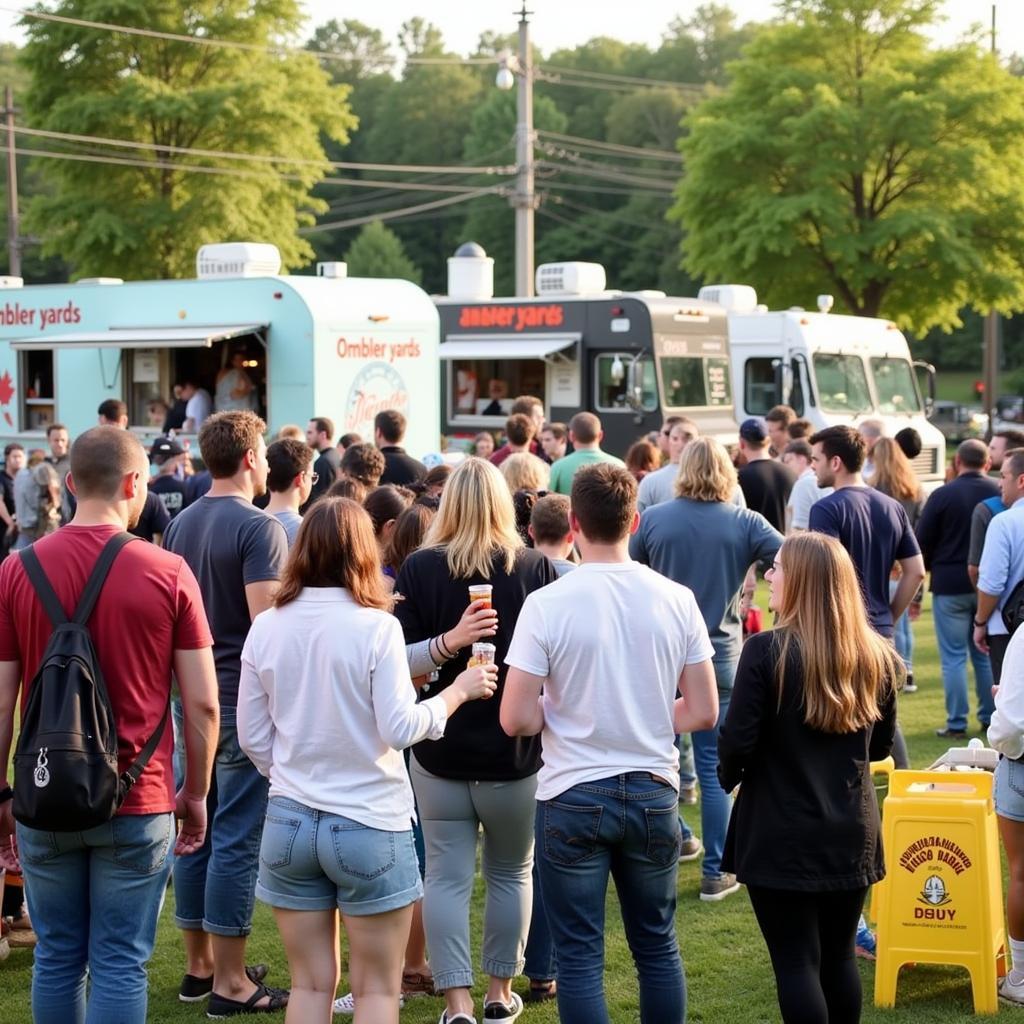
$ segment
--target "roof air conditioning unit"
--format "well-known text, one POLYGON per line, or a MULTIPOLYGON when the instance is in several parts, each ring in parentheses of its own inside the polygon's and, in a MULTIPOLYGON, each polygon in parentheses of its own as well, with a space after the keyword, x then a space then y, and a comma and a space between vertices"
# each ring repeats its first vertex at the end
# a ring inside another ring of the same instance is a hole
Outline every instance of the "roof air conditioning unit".
POLYGON ((731 284, 721 284, 719 285, 708 285, 701 287, 698 293, 698 300, 714 303, 723 307, 728 311, 741 312, 754 312, 758 306, 756 290, 751 286, 731 284))
POLYGON ((22 288, 24 285, 24 280, 22 277, 10 276, 0 276, 0 289, 11 289, 22 288))
POLYGON ((491 299, 494 294, 494 260, 486 255, 485 250, 477 243, 470 241, 459 246, 454 255, 447 260, 448 282, 448 296, 456 300, 467 301, 491 299))
POLYGON ((537 296, 571 296, 603 293, 606 289, 606 273, 602 265, 588 262, 563 262, 561 263, 543 264, 537 268, 535 284, 537 296))
POLYGON ((281 269, 281 259, 279 251, 275 245, 265 243, 234 242, 202 245, 199 249, 196 260, 197 279, 245 278, 277 276, 281 269))

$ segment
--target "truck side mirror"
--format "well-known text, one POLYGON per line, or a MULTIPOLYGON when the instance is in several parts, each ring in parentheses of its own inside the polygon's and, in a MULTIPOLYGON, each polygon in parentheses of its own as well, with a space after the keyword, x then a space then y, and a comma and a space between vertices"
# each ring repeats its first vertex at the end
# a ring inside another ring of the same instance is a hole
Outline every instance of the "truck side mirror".
POLYGON ((927 376, 927 393, 924 399, 925 417, 929 418, 933 415, 936 399, 936 369, 932 364, 919 360, 913 362, 912 365, 915 370, 924 370, 927 376))
POLYGON ((644 415, 643 394, 643 353, 639 353, 629 362, 626 377, 626 387, 624 396, 626 403, 635 414, 635 422, 641 423, 644 415))

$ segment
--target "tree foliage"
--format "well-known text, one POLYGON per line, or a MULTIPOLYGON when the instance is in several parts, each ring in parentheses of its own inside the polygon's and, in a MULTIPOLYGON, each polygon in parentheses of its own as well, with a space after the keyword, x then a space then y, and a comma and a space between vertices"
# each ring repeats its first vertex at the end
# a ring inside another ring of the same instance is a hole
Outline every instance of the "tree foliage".
POLYGON ((955 327, 963 306, 1008 312, 1024 302, 1020 241, 1024 227, 1024 85, 973 44, 932 50, 922 32, 937 16, 938 0, 785 0, 783 23, 763 29, 731 68, 732 79, 724 94, 707 99, 686 121, 689 132, 682 145, 686 168, 672 216, 684 227, 684 264, 691 273, 753 283, 770 304, 787 305, 822 291, 834 292, 840 308, 866 316, 888 315, 908 328, 955 327))
POLYGON ((363 227, 345 253, 345 261, 348 266, 348 273, 354 277, 389 278, 407 279, 419 285, 422 276, 420 271, 405 254, 402 244, 398 236, 380 221, 373 221, 363 227))
POLYGON ((298 31, 302 14, 296 0, 172 0, 134 5, 112 0, 62 0, 54 10, 64 16, 210 37, 246 44, 256 49, 210 47, 28 19, 23 61, 32 78, 25 108, 34 128, 135 141, 155 149, 119 149, 118 157, 132 165, 55 160, 45 169, 48 188, 29 203, 26 221, 44 240, 44 252, 65 255, 78 275, 112 274, 127 278, 179 276, 191 272, 196 249, 203 243, 231 238, 260 238, 277 243, 286 268, 308 263, 314 251, 298 234, 299 226, 312 224, 323 205, 310 194, 327 169, 320 135, 343 142, 355 124, 347 103, 348 87, 333 84, 312 56, 263 51, 298 31), (281 163, 245 162, 214 155, 199 157, 177 149, 281 156, 281 163))

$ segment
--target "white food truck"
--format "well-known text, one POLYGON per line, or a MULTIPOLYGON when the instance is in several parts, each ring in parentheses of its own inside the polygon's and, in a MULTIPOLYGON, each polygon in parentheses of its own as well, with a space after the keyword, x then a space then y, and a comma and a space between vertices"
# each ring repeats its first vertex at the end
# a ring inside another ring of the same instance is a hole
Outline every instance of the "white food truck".
POLYGON ((272 434, 289 422, 304 427, 313 415, 332 418, 338 434, 353 432, 372 442, 374 415, 385 409, 399 409, 410 422, 405 446, 418 455, 439 450, 438 312, 428 296, 414 284, 398 280, 346 278, 344 263, 319 264, 317 276, 280 275, 280 257, 272 244, 230 243, 202 247, 197 257, 197 279, 124 283, 117 279, 92 279, 64 285, 24 286, 20 279, 0 278, 0 441, 19 440, 28 447, 45 447, 46 426, 58 422, 67 426, 72 437, 96 424, 98 404, 113 397, 127 403, 130 426, 146 439, 162 432, 161 403, 171 403, 174 387, 189 382, 215 396, 217 376, 241 352, 242 366, 254 384, 251 407, 266 419, 272 434))

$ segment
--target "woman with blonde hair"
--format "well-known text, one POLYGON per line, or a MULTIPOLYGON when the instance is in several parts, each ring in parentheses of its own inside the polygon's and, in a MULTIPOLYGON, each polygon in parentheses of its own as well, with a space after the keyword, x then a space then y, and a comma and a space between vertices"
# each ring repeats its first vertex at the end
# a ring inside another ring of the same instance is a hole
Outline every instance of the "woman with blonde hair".
MULTIPOLYGON (((870 480, 870 486, 900 502, 906 512, 912 529, 916 530, 923 511, 925 499, 921 485, 914 472, 912 464, 900 446, 894 439, 882 437, 876 443, 872 453, 874 472, 870 480)), ((911 621, 919 618, 923 593, 919 590, 911 604, 895 622, 893 640, 906 668, 908 678, 903 692, 912 693, 918 689, 913 680, 913 637, 911 621)), ((890 581, 890 595, 894 594, 900 577, 899 567, 895 566, 890 581)))
POLYGON ((738 477, 725 448, 712 438, 698 437, 688 443, 681 454, 675 499, 646 509, 630 544, 630 556, 694 591, 715 651, 712 661, 718 686, 720 713, 716 727, 692 734, 695 767, 700 786, 702 841, 683 826, 682 857, 690 861, 703 854, 700 899, 718 902, 739 890, 736 877, 721 866, 731 804, 729 789, 723 789, 716 774, 718 729, 728 707, 742 642, 742 625, 739 608, 742 587, 751 565, 772 559, 783 539, 761 514, 732 503, 738 477))
POLYGON ((511 494, 523 490, 538 492, 548 490, 550 478, 550 466, 538 457, 528 452, 518 452, 507 457, 499 467, 511 494))
POLYGON ((740 786, 722 861, 746 886, 773 963, 783 1021, 788 1024, 854 1024, 860 1020, 861 985, 855 959, 855 935, 867 888, 884 877, 885 871, 870 763, 889 756, 896 728, 896 692, 904 677, 902 662, 891 645, 870 626, 853 561, 838 540, 818 533, 800 533, 786 540, 767 575, 770 607, 777 614, 775 630, 750 637, 740 658, 732 700, 719 739, 719 777, 726 790, 740 786))
MULTIPOLYGON (((442 741, 415 745, 410 767, 426 844, 426 886, 424 920, 436 988, 444 990, 447 1004, 442 1024, 475 1024, 469 922, 478 835, 483 828, 482 868, 486 887, 482 966, 489 979, 484 1001, 484 1021, 513 1021, 522 1010, 522 999, 511 990, 511 979, 521 972, 531 909, 531 876, 536 779, 541 757, 537 738, 509 738, 500 727, 498 701, 477 704, 451 724, 442 741)), ((468 587, 488 583, 498 623, 493 637, 500 698, 506 672, 504 661, 520 610, 528 594, 557 578, 547 557, 526 548, 516 530, 511 494, 497 467, 473 457, 454 469, 421 549, 407 557, 394 587, 401 598, 395 609, 409 645, 440 635, 446 645, 470 602, 468 587)), ((430 692, 443 694, 465 665, 471 649, 441 652, 449 657, 430 692)))
POLYGON ((368 514, 352 500, 324 497, 305 515, 272 608, 254 619, 243 650, 237 724, 240 745, 257 769, 270 779, 270 797, 262 839, 256 896, 273 907, 288 958, 293 982, 285 1021, 329 1023, 338 980, 337 925, 339 909, 348 937, 356 1024, 397 1024, 403 960, 413 908, 422 893, 411 828, 413 798, 400 749, 420 741, 440 739, 463 703, 494 694, 496 671, 479 666, 462 673, 437 695, 417 705, 400 627, 390 612, 392 602, 384 587, 372 524, 368 514))

